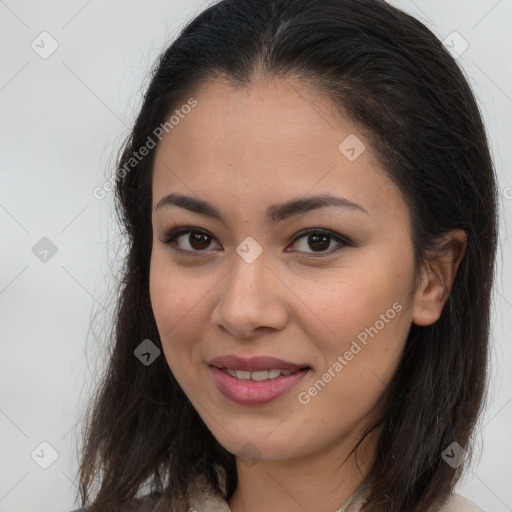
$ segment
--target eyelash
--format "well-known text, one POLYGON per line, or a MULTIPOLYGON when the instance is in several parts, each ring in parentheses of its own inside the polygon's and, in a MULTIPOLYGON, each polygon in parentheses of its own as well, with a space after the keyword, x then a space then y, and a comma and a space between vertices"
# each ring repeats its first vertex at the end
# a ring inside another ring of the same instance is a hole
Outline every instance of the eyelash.
MULTIPOLYGON (((171 249, 177 252, 195 257, 204 255, 209 249, 192 251, 173 246, 172 243, 180 236, 187 234, 202 234, 215 240, 213 236, 205 230, 198 228, 193 228, 189 226, 182 226, 169 230, 160 241, 166 245, 170 245, 171 249)), ((316 253, 307 253, 306 258, 312 258, 325 257, 337 252, 345 247, 349 247, 353 245, 351 241, 345 237, 343 237, 337 233, 327 229, 321 228, 309 228, 298 233, 291 242, 293 244, 305 236, 314 235, 326 235, 337 242, 342 246, 334 250, 316 253)), ((300 253, 305 251, 295 251, 300 253)))

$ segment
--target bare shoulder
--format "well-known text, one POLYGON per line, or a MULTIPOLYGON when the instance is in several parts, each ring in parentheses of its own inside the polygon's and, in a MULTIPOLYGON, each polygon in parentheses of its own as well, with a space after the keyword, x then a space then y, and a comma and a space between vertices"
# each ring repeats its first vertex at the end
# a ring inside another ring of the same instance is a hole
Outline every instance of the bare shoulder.
POLYGON ((459 494, 453 494, 444 504, 438 511, 441 512, 487 512, 467 498, 459 494))

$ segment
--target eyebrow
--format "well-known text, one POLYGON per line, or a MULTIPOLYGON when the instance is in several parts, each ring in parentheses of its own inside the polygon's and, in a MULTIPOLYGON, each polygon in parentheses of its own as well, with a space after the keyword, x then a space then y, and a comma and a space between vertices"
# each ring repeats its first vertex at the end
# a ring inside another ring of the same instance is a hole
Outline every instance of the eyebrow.
MULTIPOLYGON (((345 198, 328 194, 318 195, 294 199, 281 204, 274 204, 269 206, 266 213, 266 221, 270 226, 288 218, 322 208, 333 206, 346 209, 360 211, 368 215, 367 210, 360 205, 345 198)), ((156 207, 156 211, 164 207, 175 206, 225 222, 222 214, 220 210, 212 204, 200 199, 174 193, 165 196, 160 199, 156 207)))

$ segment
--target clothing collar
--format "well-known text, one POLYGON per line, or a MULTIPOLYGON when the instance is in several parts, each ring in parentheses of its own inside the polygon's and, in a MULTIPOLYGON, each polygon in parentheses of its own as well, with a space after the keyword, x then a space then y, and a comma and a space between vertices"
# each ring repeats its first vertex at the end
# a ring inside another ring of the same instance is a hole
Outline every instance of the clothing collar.
MULTIPOLYGON (((230 512, 230 510, 225 496, 221 496, 201 479, 196 481, 194 484, 189 486, 189 496, 190 506, 197 511, 206 510, 209 512, 230 512)), ((336 512, 358 512, 366 500, 370 489, 370 482, 364 482, 336 512)))

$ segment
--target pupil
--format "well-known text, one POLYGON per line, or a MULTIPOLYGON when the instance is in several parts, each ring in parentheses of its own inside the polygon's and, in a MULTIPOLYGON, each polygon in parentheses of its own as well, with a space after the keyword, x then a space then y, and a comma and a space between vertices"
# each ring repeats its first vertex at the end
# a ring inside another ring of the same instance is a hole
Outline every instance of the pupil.
POLYGON ((194 249, 199 250, 207 248, 209 244, 209 236, 204 234, 198 233, 192 233, 189 237, 189 242, 190 244, 194 249))
POLYGON ((308 239, 308 243, 309 243, 311 248, 315 250, 324 250, 328 248, 329 246, 329 236, 324 234, 312 234, 314 235, 310 235, 308 239))

